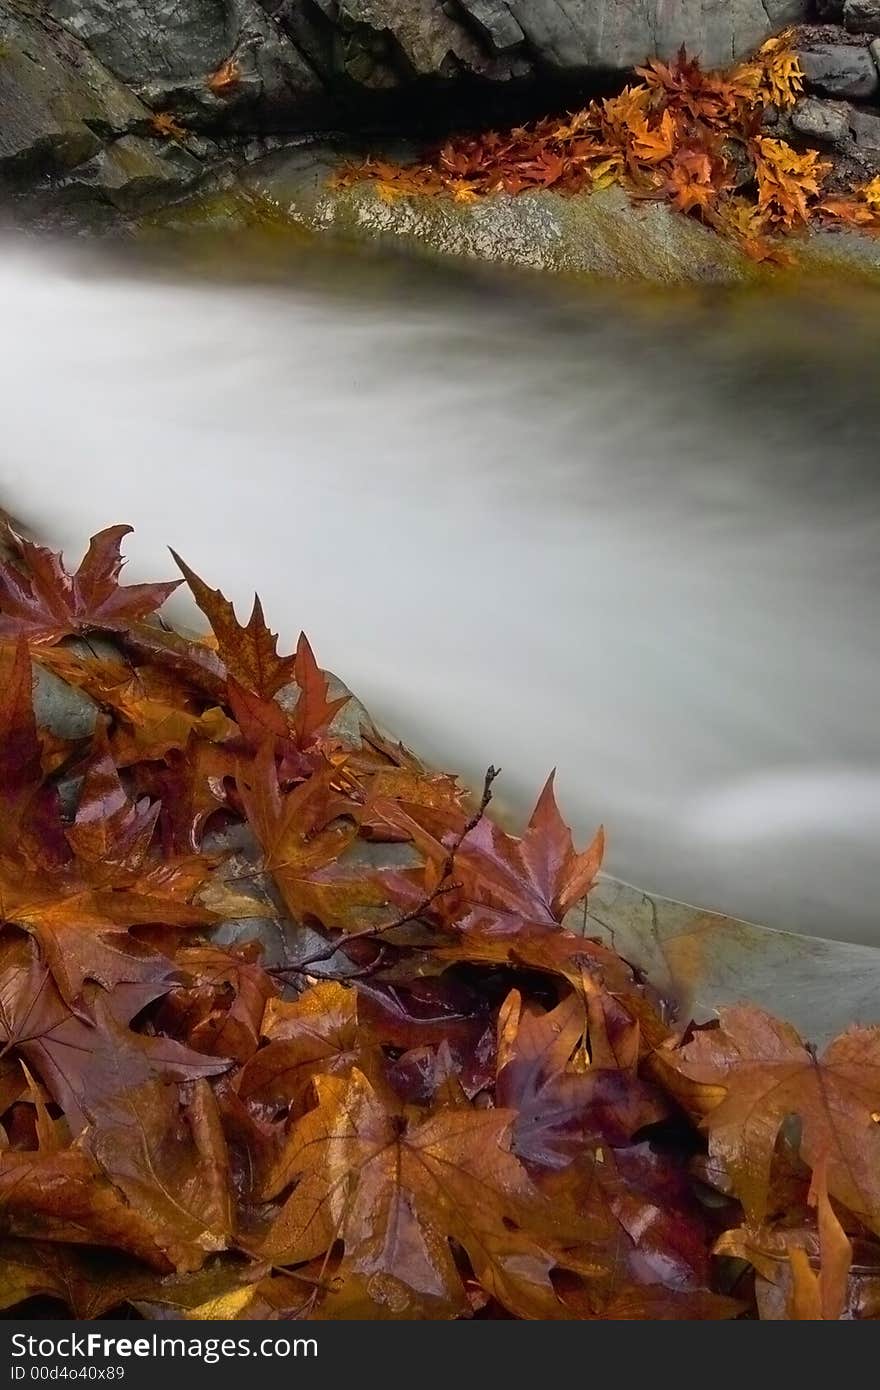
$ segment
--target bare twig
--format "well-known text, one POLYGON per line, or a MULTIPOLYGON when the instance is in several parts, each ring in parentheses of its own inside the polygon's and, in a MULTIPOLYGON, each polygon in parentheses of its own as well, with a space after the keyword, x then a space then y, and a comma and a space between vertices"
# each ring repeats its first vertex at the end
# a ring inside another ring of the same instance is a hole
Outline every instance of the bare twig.
MULTIPOLYGON (((455 838, 444 860, 439 881, 432 891, 424 896, 414 908, 382 926, 365 928, 357 932, 345 934, 322 950, 293 965, 273 967, 267 973, 274 975, 305 974, 313 966, 330 960, 338 951, 359 940, 375 940, 425 915, 440 897, 456 890, 460 885, 449 880, 454 870, 455 859, 465 839, 481 822, 492 799, 492 786, 501 770, 490 766, 486 773, 481 798, 478 807, 455 838)), ((375 963, 356 974, 372 973, 376 968, 375 963)))

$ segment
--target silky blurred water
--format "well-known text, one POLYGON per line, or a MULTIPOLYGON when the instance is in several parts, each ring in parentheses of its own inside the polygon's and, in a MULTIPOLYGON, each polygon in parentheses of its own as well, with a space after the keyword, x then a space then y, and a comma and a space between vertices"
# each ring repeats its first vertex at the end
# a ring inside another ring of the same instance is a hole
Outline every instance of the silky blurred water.
POLYGON ((195 264, 9 241, 1 248, 3 506, 76 559, 92 531, 117 520, 133 523, 128 576, 153 579, 171 574, 167 543, 246 609, 255 586, 288 647, 304 626, 320 658, 358 692, 376 716, 424 754, 478 782, 488 762, 504 767, 499 800, 508 815, 524 814, 554 764, 562 808, 583 837, 605 821, 611 871, 648 889, 768 924, 880 945, 880 796, 878 594, 880 590, 880 294, 861 287, 636 294, 426 267, 304 246, 270 256, 242 240, 195 264))

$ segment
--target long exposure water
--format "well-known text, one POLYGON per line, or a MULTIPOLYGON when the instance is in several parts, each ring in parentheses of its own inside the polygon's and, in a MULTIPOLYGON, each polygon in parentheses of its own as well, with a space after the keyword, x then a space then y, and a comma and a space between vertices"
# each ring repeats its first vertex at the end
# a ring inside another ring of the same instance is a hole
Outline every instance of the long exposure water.
POLYGON ((0 260, 4 463, 0 504, 76 561, 92 531, 115 521, 131 522, 129 579, 170 576, 169 543, 246 611, 255 587, 288 648, 304 626, 322 663, 336 671, 383 722, 426 756, 479 782, 488 762, 503 766, 500 805, 520 818, 555 764, 562 808, 582 837, 605 822, 611 871, 648 889, 779 927, 880 944, 880 642, 880 296, 862 288, 633 293, 446 270, 304 246, 270 267, 242 243, 209 267, 7 241, 0 260))

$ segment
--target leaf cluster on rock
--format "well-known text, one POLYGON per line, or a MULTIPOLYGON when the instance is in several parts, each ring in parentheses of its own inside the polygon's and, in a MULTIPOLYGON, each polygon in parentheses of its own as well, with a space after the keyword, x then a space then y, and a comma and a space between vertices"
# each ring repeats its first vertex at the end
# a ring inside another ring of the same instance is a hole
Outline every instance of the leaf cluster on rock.
POLYGON ((863 232, 880 234, 880 177, 844 193, 824 189, 832 165, 817 149, 798 149, 769 133, 764 120, 769 109, 786 112, 803 92, 803 74, 787 33, 768 41, 751 60, 725 72, 706 71, 683 50, 670 64, 654 59, 637 71, 641 81, 606 99, 597 100, 563 118, 548 117, 503 133, 492 131, 452 138, 418 165, 373 158, 344 169, 333 178, 340 187, 368 178, 376 180, 383 196, 447 195, 462 203, 498 193, 515 195, 534 189, 552 189, 569 195, 620 183, 636 200, 665 202, 736 240, 753 260, 787 263, 791 258, 778 239, 813 222, 859 227, 863 232))
POLYGON ((245 624, 220 592, 178 561, 212 635, 191 640, 155 618, 174 584, 121 585, 120 544, 127 527, 100 532, 74 575, 50 551, 12 534, 0 584, 0 1305, 18 1315, 61 1305, 76 1317, 554 1319, 874 1318, 880 1314, 880 1028, 852 1027, 817 1057, 790 1027, 744 1002, 704 1028, 680 1018, 621 957, 564 925, 601 870, 604 834, 576 850, 548 779, 522 836, 511 835, 489 817, 494 768, 475 802, 455 778, 432 770, 369 722, 321 670, 305 637, 284 656, 257 600, 245 624), (51 669, 98 711, 92 736, 70 740, 37 725, 32 695, 33 666, 51 669))

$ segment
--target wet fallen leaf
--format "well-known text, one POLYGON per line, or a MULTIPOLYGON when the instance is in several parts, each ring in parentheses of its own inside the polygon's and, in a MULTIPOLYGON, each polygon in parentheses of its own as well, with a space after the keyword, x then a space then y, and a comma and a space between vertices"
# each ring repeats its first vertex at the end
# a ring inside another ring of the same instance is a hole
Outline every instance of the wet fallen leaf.
POLYGON ((122 540, 133 528, 124 525, 108 528, 94 536, 76 573, 68 574, 58 555, 26 539, 14 537, 18 561, 0 561, 0 639, 24 637, 30 642, 57 642, 60 638, 90 631, 118 631, 154 612, 177 587, 180 581, 126 586, 118 583, 123 563, 120 552, 122 540))
MULTIPOLYGON (((501 828, 489 815, 494 768, 478 797, 369 726, 355 732, 305 636, 283 657, 257 601, 246 625, 222 595, 181 566, 214 632, 197 641, 168 630, 151 615, 173 584, 119 587, 119 527, 101 533, 73 577, 47 549, 17 540, 0 576, 0 1302, 14 1313, 34 1297, 60 1301, 77 1318, 289 1319, 510 1318, 586 1319, 868 1318, 880 1316, 880 1029, 851 1028, 817 1058, 787 1025, 747 1006, 725 1012, 716 1028, 690 1029, 613 949, 561 926, 594 888, 605 836, 576 851, 549 778, 522 836, 501 828), (37 726, 32 697, 34 661, 99 705, 94 734, 68 741, 37 726), (730 1297, 729 1268, 744 1271, 730 1297)), ((448 142, 435 169, 376 168, 400 194, 479 196, 501 186, 573 189, 589 178, 638 181, 641 197, 673 196, 713 226, 728 217, 741 244, 775 255, 766 227, 806 215, 847 220, 822 197, 818 171, 780 148, 750 149, 768 194, 765 209, 730 191, 719 142, 731 112, 759 110, 768 56, 753 71, 722 78, 685 59, 647 69, 642 83, 584 113, 448 142)), ((857 206, 873 217, 880 193, 867 184, 857 206)), ((791 81, 781 57, 774 81, 791 81)))

